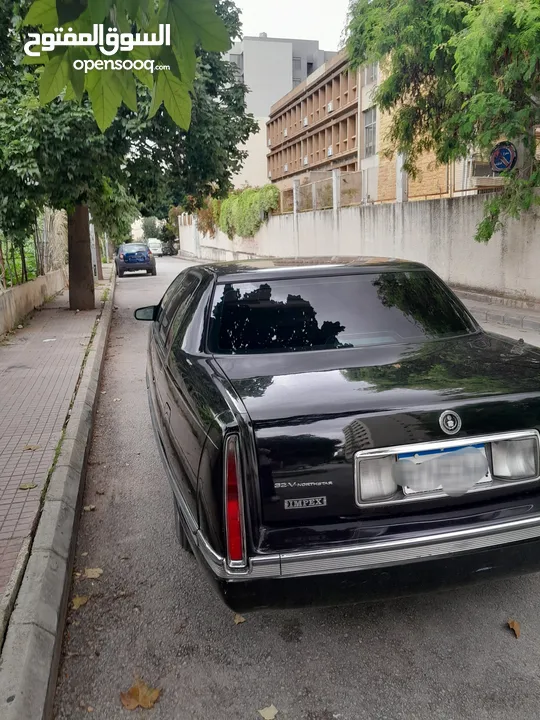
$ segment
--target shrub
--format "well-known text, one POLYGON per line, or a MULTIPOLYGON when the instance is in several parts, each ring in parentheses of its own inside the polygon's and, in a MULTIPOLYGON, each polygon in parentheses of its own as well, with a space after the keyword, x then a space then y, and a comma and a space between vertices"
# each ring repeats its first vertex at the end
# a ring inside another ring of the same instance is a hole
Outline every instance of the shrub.
POLYGON ((277 187, 271 184, 258 188, 249 188, 231 195, 221 203, 221 211, 219 215, 219 227, 231 239, 236 235, 243 237, 254 237, 271 212, 279 207, 280 194, 277 187))

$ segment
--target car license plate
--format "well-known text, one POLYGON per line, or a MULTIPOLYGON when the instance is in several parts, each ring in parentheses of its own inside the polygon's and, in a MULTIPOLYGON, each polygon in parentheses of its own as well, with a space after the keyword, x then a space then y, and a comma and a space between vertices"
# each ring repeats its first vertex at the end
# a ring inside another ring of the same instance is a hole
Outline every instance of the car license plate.
POLYGON ((443 492, 451 496, 460 496, 476 486, 491 483, 492 479, 489 470, 484 443, 434 451, 404 453, 397 456, 397 467, 402 463, 407 463, 407 473, 402 476, 411 478, 410 484, 403 484, 402 489, 405 496, 411 496, 431 492, 443 492))

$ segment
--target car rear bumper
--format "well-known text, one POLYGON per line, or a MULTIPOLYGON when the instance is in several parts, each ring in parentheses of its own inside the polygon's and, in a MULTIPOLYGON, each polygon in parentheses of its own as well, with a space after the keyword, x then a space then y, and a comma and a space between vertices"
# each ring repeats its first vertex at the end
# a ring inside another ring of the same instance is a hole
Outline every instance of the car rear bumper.
POLYGON ((148 271, 153 270, 155 266, 154 262, 146 263, 123 263, 119 262, 118 267, 119 271, 129 272, 144 271, 148 271))
POLYGON ((268 608, 287 608, 352 604, 438 591, 485 581, 492 578, 523 574, 540 570, 540 539, 535 539, 505 546, 441 557, 424 559, 385 567, 378 567, 348 572, 290 577, 264 578, 233 582, 213 577, 214 585, 226 604, 237 613, 268 608))
POLYGON ((243 574, 228 568, 224 559, 216 555, 199 531, 192 535, 194 549, 209 572, 224 601, 233 609, 240 612, 268 607, 279 608, 354 603, 437 590, 478 581, 493 577, 540 571, 540 515, 502 523, 413 538, 415 540, 383 541, 354 546, 255 557, 243 574))

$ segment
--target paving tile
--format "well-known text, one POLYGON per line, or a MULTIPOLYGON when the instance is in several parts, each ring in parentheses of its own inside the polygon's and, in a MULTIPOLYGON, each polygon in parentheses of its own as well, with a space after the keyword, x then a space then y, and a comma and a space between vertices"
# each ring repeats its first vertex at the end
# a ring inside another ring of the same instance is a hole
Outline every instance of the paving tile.
POLYGON ((2 417, 0 421, 0 596, 8 582, 24 539, 30 532, 39 511, 41 490, 47 478, 79 375, 85 350, 81 343, 87 342, 99 310, 83 313, 69 313, 68 293, 66 292, 47 306, 57 308, 57 312, 37 313, 26 328, 16 333, 13 345, 0 346, 0 396, 2 400, 2 417), (20 491, 19 486, 25 483, 36 483, 38 488, 31 491, 20 491), (28 445, 40 446, 38 451, 24 451, 28 445), (54 343, 43 343, 44 339, 53 336, 58 340, 54 343), (16 370, 12 368, 22 365, 26 367, 16 370))

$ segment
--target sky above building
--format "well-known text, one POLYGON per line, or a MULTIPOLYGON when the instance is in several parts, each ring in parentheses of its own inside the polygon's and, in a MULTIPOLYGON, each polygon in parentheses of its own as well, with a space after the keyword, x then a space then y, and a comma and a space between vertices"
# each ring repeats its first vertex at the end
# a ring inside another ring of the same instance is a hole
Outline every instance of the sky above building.
POLYGON ((269 37, 294 38, 320 41, 321 50, 334 51, 339 48, 346 21, 349 0, 284 0, 235 0, 236 4, 242 11, 243 35, 256 36, 265 31, 269 37))

